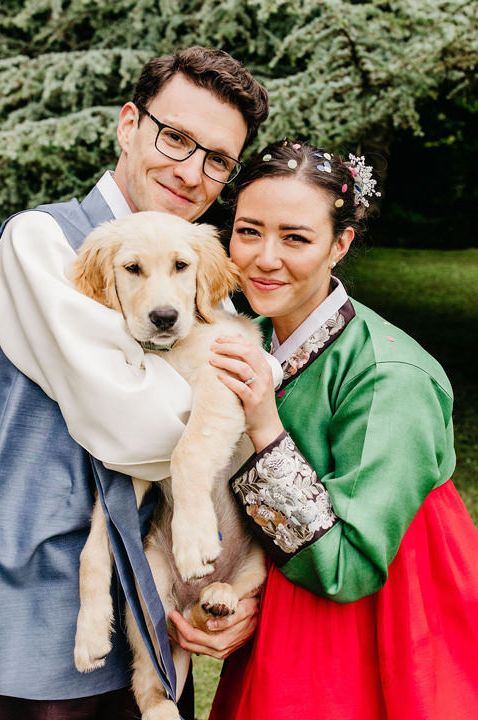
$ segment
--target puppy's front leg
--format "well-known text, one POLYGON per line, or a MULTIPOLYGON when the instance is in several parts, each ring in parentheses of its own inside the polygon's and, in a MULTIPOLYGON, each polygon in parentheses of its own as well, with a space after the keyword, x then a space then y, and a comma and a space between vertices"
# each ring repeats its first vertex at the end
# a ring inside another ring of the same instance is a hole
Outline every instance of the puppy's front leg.
POLYGON ((245 428, 244 415, 239 401, 236 396, 217 379, 215 370, 206 366, 201 372, 194 385, 193 404, 191 414, 184 433, 174 451, 171 460, 172 491, 174 504, 172 527, 173 553, 177 567, 184 581, 210 574, 214 569, 213 563, 220 553, 221 549, 216 516, 211 496, 211 492, 216 476, 226 470, 238 441, 245 428))

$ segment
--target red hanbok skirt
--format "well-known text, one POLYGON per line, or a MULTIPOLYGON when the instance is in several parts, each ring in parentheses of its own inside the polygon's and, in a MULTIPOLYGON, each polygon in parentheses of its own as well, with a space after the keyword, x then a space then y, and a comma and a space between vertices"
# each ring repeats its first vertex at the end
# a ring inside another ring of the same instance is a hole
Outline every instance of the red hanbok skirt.
POLYGON ((271 567, 263 597, 260 621, 254 641, 237 652, 226 662, 209 720, 478 720, 478 534, 452 482, 448 482, 430 494, 412 522, 390 567, 388 580, 380 591, 353 603, 339 604, 317 596, 289 582, 275 567, 271 567))

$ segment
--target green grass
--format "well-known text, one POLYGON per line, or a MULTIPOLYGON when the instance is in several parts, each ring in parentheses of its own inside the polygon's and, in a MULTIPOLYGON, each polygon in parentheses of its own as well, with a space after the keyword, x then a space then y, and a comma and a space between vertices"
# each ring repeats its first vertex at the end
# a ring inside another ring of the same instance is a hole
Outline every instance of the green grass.
POLYGON ((215 690, 218 682, 222 664, 221 662, 206 656, 194 656, 193 661, 194 684, 195 694, 195 713, 197 720, 207 720, 215 690))
POLYGON ((443 365, 453 385, 455 397, 454 423, 457 464, 454 480, 476 523, 478 523, 478 378, 475 370, 478 353, 478 249, 458 251, 405 250, 379 248, 371 250, 352 260, 344 274, 344 280, 351 295, 371 307, 410 334, 443 365))
MULTIPOLYGON (((455 411, 454 415, 457 458, 457 467, 454 480, 476 523, 478 523, 478 375, 476 371, 478 352, 478 250, 448 251, 381 249, 367 251, 352 259, 344 269, 342 276, 350 295, 366 304, 410 334, 441 362, 450 378, 455 391, 455 411)), ((196 699, 196 715, 199 720, 206 720, 222 664, 209 658, 199 657, 194 659, 196 699)))

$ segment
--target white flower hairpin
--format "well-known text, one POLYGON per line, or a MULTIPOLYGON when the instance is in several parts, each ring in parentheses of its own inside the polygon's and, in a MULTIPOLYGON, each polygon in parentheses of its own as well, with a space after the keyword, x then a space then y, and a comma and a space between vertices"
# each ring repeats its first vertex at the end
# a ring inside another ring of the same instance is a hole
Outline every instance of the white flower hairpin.
POLYGON ((372 176, 373 167, 365 165, 365 160, 364 156, 356 156, 350 153, 349 156, 350 163, 348 165, 350 172, 354 179, 355 205, 361 204, 369 208, 369 202, 366 196, 372 196, 381 197, 381 193, 375 189, 377 182, 372 176))

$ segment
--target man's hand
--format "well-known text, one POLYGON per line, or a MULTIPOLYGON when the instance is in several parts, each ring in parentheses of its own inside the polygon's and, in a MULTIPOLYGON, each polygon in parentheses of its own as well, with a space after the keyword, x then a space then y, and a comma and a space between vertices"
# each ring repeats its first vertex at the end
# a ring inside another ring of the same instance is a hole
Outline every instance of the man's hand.
POLYGON ((259 603, 259 597, 243 598, 239 603, 236 613, 224 618, 211 619, 207 623, 209 633, 193 627, 177 610, 170 613, 169 618, 175 626, 174 639, 182 648, 192 653, 208 655, 222 661, 249 640, 254 633, 257 625, 257 618, 259 603))

